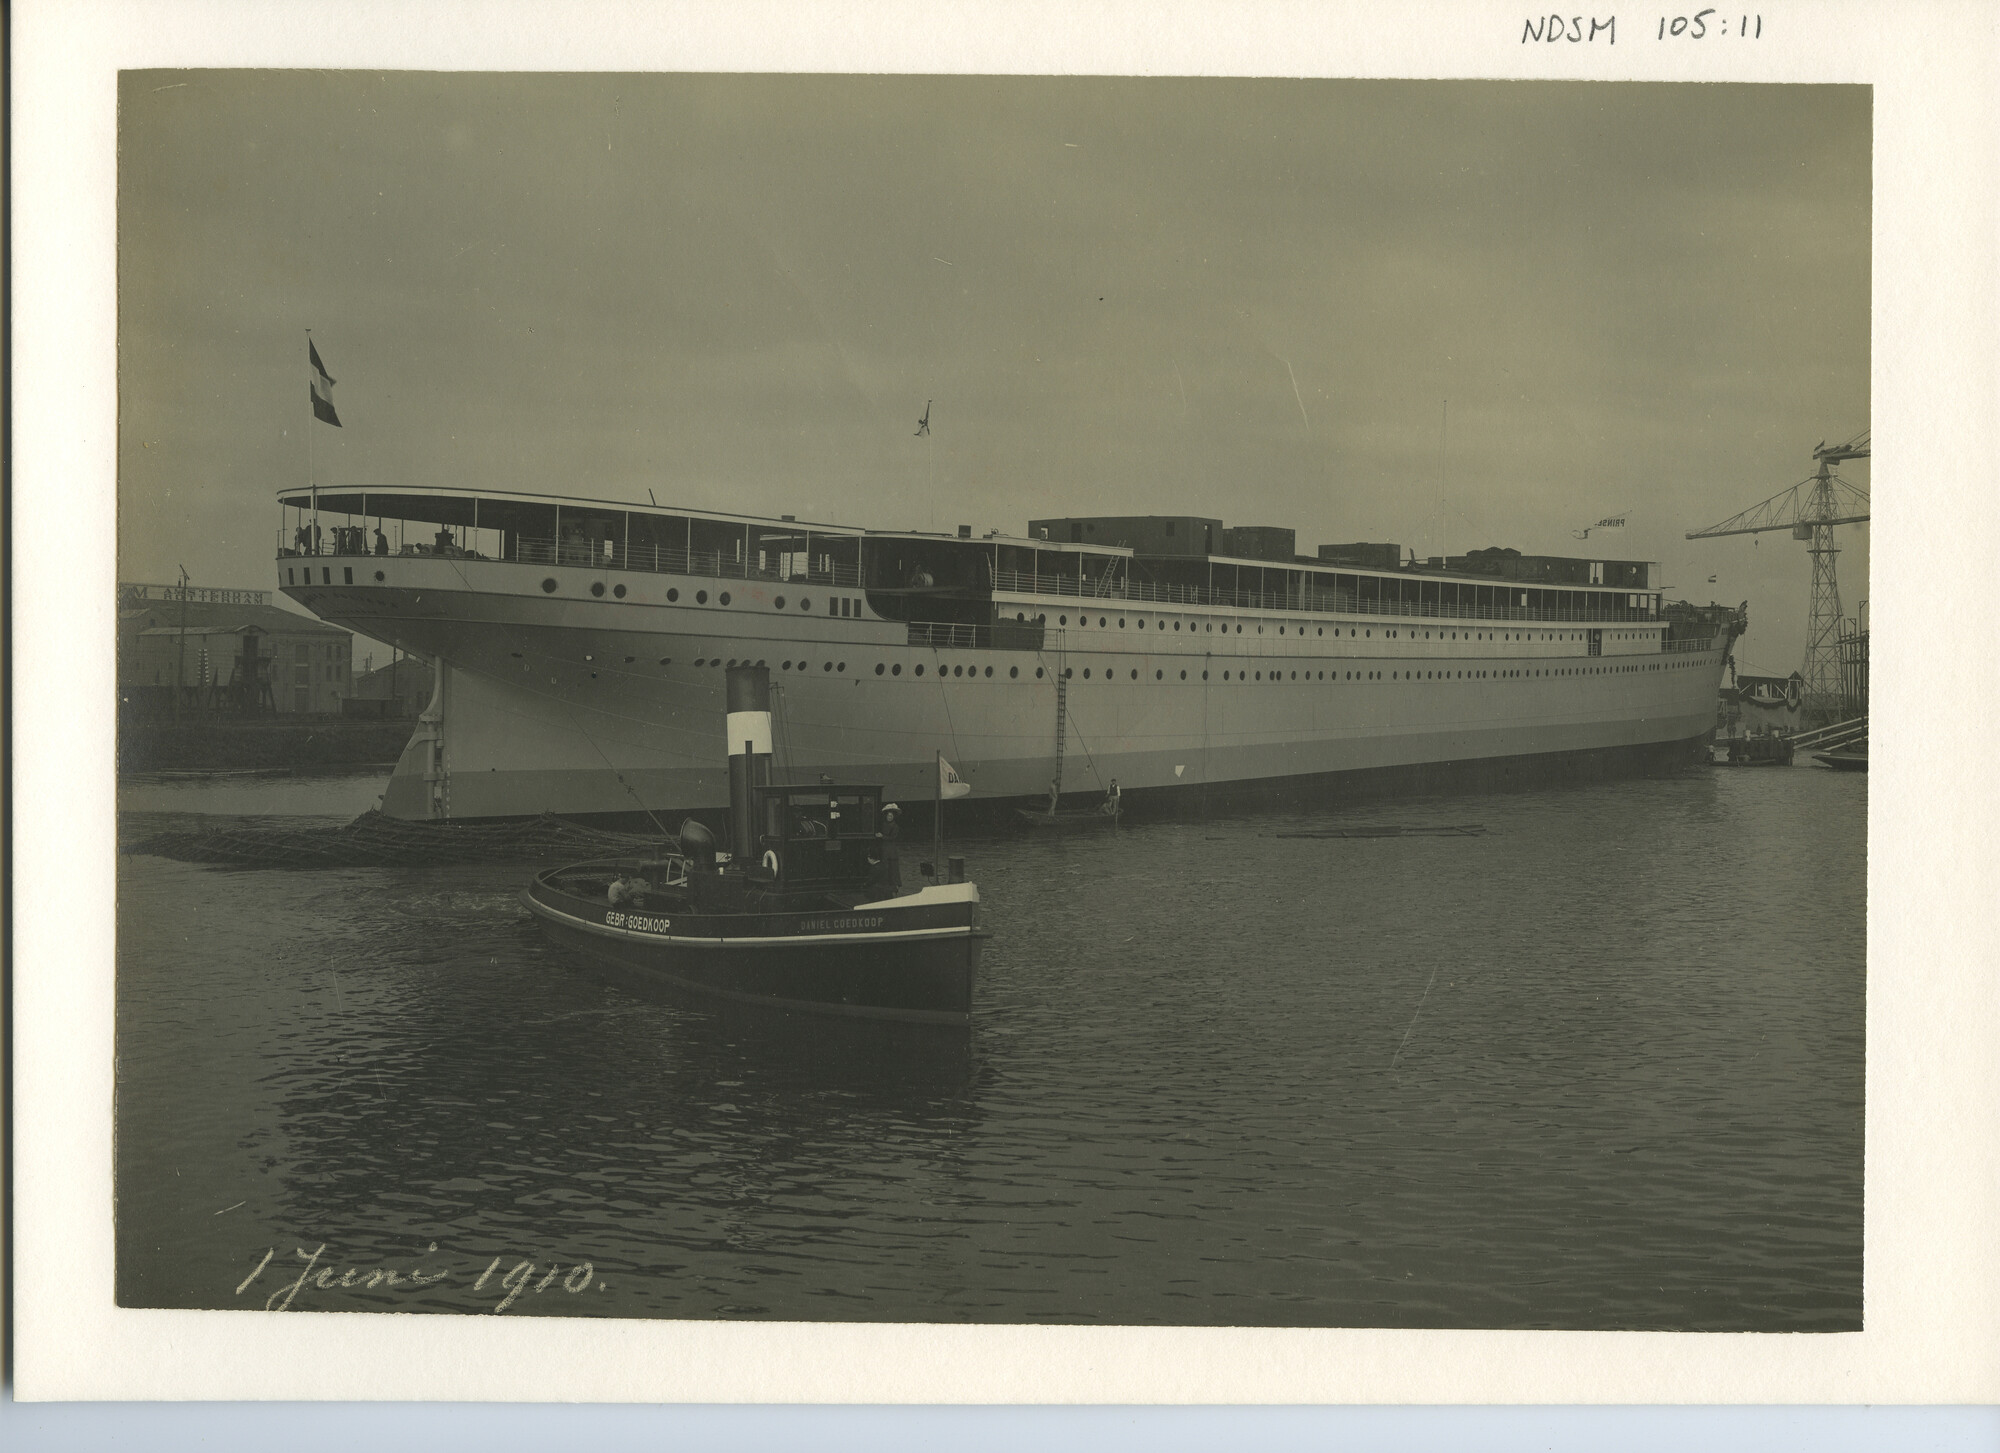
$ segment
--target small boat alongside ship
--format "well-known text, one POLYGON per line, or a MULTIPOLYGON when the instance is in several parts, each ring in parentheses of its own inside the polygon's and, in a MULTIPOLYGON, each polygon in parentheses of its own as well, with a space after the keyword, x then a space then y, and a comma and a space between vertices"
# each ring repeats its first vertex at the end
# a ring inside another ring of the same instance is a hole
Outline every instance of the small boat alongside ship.
POLYGON ((1788 766, 1793 763, 1795 753, 1792 738, 1786 733, 1759 729, 1748 734, 1731 736, 1717 741, 1711 746, 1711 760, 1716 765, 1743 766, 1788 766))
POLYGON ((771 730, 769 673, 762 665, 728 669, 732 851, 723 851, 708 827, 690 818, 670 849, 650 856, 585 862, 544 871, 524 891, 524 901, 552 940, 599 961, 699 993, 801 1011, 945 1025, 969 1024, 973 986, 983 941, 977 886, 965 880, 962 859, 922 863, 919 872, 937 881, 904 891, 897 837, 886 831, 880 786, 770 786, 771 730))
POLYGON ((1045 832, 1068 832, 1092 830, 1116 826, 1122 814, 1122 797, 1118 783, 1114 778, 1103 801, 1097 807, 1065 808, 1060 806, 1059 788, 1053 785, 1047 806, 1039 810, 1020 808, 1015 810, 1019 820, 1029 828, 1045 832))

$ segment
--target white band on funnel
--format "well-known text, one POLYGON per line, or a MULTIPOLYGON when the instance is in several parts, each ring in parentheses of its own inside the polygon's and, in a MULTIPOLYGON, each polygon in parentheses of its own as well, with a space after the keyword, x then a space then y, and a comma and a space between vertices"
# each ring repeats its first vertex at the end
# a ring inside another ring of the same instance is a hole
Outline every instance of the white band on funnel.
POLYGON ((729 756, 744 754, 746 741, 750 754, 772 755, 772 718, 768 711, 727 712, 727 733, 729 756))

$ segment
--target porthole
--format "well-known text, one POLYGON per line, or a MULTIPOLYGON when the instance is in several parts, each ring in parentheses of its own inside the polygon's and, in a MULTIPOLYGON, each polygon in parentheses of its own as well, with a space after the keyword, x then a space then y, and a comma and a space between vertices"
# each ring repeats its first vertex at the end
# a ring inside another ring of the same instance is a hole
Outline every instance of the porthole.
POLYGON ((1179 674, 1179 679, 1183 681, 1187 680, 1187 672, 1183 669, 1179 674))
MULTIPOLYGON (((669 588, 666 594, 666 598, 669 603, 677 602, 679 595, 678 588, 669 588)), ((549 588, 554 587, 551 581, 549 588)))
POLYGON ((1059 618, 1059 624, 1063 626, 1067 626, 1067 616, 1062 614, 1059 618))
POLYGON ((1072 679, 1074 672, 1074 668, 1066 668, 1063 669, 1064 679, 1072 679))
POLYGON ((545 593, 553 593, 557 588, 557 581, 553 578, 546 578, 541 582, 541 587, 545 593))
MULTIPOLYGON (((737 658, 730 658, 727 663, 727 667, 731 669, 735 668, 738 664, 737 658)), ((746 661, 744 664, 748 664, 746 661)))
POLYGON ((902 667, 899 662, 891 666, 890 674, 893 676, 900 676, 902 667))
POLYGON ((1085 668, 1083 674, 1085 679, 1087 680, 1091 678, 1091 668, 1085 668))
POLYGON ((786 605, 786 597, 779 595, 774 598, 774 608, 782 610, 786 605))
POLYGON ((984 669, 984 677, 991 678, 993 674, 993 668, 989 666, 984 669))
POLYGON ((672 657, 664 657, 658 659, 658 664, 662 667, 671 665, 672 661, 672 657))
MULTIPOLYGON (((386 578, 383 571, 377 570, 374 574, 374 578, 377 583, 384 582, 386 578)), ((288 570, 288 578, 290 573, 288 570)))
POLYGON ((1173 624, 1173 629, 1178 633, 1182 628, 1182 623, 1177 620, 1173 624))
POLYGON ((725 591, 719 594, 718 603, 722 606, 728 606, 731 602, 731 596, 729 592, 725 591))
POLYGON ((1011 667, 1009 674, 1011 679, 1016 679, 1019 675, 1019 667, 1011 667))
POLYGON ((1222 679, 1226 682, 1231 679, 1231 673, 1226 669, 1222 674, 1222 679))
POLYGON ((602 598, 605 593, 605 587, 602 581, 597 582, 593 582, 590 588, 591 594, 595 597, 602 598))
POLYGON ((1156 669, 1155 676, 1156 680, 1160 680, 1163 679, 1163 671, 1156 669))
POLYGON ((696 600, 697 604, 706 604, 708 596, 706 590, 699 590, 696 595, 696 600))
POLYGON ((1256 674, 1255 680, 1262 681, 1262 676, 1261 671, 1258 671, 1256 674))
POLYGON ((886 669, 884 663, 877 663, 874 669, 876 675, 883 675, 886 669))
POLYGON ((921 676, 925 673, 925 668, 921 663, 914 668, 914 675, 921 676))
POLYGON ((1209 672, 1205 669, 1202 673, 1202 679, 1205 681, 1209 679, 1209 672))
POLYGON ((962 677, 964 673, 964 667, 962 665, 952 668, 952 674, 956 677, 962 677))
POLYGON ((1036 670, 1036 679, 1042 679, 1044 674, 1044 668, 1038 667, 1036 670))
POLYGON ((1099 623, 1100 628, 1106 627, 1107 621, 1105 617, 1100 616, 1099 623))
POLYGON ((803 612, 811 609, 811 601, 807 598, 801 598, 799 602, 799 607, 803 612))
POLYGON ((1134 680, 1138 680, 1138 672, 1136 668, 1133 668, 1130 672, 1130 679, 1134 680))
POLYGON ((1279 634, 1283 636, 1286 632, 1286 627, 1281 625, 1279 628, 1279 634))
POLYGON ((1137 628, 1144 630, 1146 627, 1146 621, 1144 618, 1140 618, 1137 622, 1137 628))
POLYGON ((1324 627, 1320 627, 1316 629, 1316 635, 1324 637, 1324 627))
POLYGON ((627 587, 621 583, 613 587, 613 596, 621 600, 627 596, 627 587))
POLYGON ((633 664, 636 658, 629 656, 623 658, 623 664, 633 664))

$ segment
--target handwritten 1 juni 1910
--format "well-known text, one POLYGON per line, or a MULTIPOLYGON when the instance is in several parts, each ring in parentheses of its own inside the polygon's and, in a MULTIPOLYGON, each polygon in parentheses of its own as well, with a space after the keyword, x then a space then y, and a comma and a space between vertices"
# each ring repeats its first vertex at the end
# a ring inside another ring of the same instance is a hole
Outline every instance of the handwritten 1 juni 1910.
MULTIPOLYGON (((419 1265, 403 1270, 381 1265, 339 1267, 321 1262, 327 1247, 323 1243, 311 1250, 296 1248, 296 1257, 305 1264, 295 1277, 272 1290, 263 1302, 264 1310, 285 1311, 293 1308, 295 1298, 309 1286, 319 1291, 360 1290, 383 1288, 416 1289, 437 1285, 455 1275, 448 1267, 425 1272, 419 1265)), ((572 1265, 566 1273, 560 1261, 543 1265, 525 1258, 503 1273, 499 1270, 507 1257, 496 1255, 471 1283, 470 1292, 498 1295, 493 1311, 505 1311, 525 1292, 540 1293, 557 1286, 570 1295, 607 1287, 588 1261, 572 1265)), ((269 1270, 276 1250, 268 1247, 254 1269, 235 1287, 239 1297, 269 1270)), ((427 1246, 426 1257, 438 1250, 434 1242, 427 1246)), ((291 1268, 281 1262, 278 1276, 291 1268)))

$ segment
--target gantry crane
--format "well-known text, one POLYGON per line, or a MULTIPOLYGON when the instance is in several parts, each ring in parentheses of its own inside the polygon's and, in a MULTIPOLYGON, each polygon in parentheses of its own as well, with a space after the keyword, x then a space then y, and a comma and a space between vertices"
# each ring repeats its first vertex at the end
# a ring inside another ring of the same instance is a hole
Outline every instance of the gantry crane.
POLYGON ((1870 458, 1870 430, 1844 443, 1828 447, 1823 441, 1812 453, 1819 466, 1815 474, 1772 497, 1716 525, 1686 534, 1687 540, 1790 529, 1795 539, 1808 541, 1813 566, 1807 647, 1801 671, 1807 714, 1825 719, 1841 704, 1842 677, 1839 647, 1843 616, 1836 573, 1833 526, 1869 521, 1869 492, 1832 473, 1832 466, 1845 460, 1870 458))

